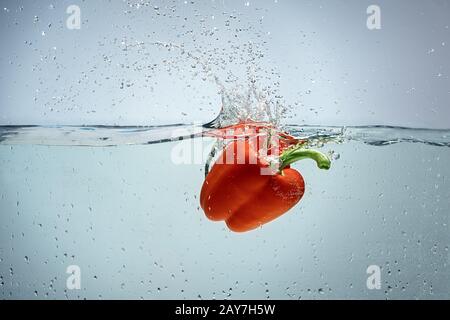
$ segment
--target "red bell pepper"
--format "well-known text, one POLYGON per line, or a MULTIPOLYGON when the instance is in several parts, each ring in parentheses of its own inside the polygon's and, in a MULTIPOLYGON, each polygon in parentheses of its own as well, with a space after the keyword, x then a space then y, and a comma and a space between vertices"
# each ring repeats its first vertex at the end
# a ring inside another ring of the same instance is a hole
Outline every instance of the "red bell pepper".
POLYGON ((286 212, 299 202, 305 191, 305 185, 302 175, 294 169, 290 168, 290 164, 296 161, 307 158, 314 159, 320 169, 330 169, 330 161, 328 157, 317 151, 305 148, 302 142, 290 147, 288 143, 278 143, 268 149, 267 155, 262 156, 256 139, 248 137, 242 140, 234 140, 226 146, 206 177, 201 190, 200 199, 201 206, 208 218, 214 221, 225 221, 229 229, 236 232, 245 232, 256 228, 277 218, 286 212), (270 169, 274 161, 279 169, 272 174, 261 174, 265 170, 270 169), (277 155, 277 151, 279 156, 274 159, 273 154, 277 155))

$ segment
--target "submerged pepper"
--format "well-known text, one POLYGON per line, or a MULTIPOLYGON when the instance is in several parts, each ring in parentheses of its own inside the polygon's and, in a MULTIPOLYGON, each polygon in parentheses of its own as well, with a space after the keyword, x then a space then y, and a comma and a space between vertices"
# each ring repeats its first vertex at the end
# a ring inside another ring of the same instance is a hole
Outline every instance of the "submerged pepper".
POLYGON ((226 146, 206 177, 201 190, 200 203, 202 208, 209 219, 215 221, 224 221, 230 230, 237 232, 244 232, 254 229, 275 219, 286 212, 299 202, 305 191, 305 185, 303 177, 297 170, 290 168, 290 164, 299 160, 307 158, 314 159, 320 169, 330 169, 330 161, 328 157, 317 151, 305 148, 302 144, 288 148, 283 144, 278 144, 278 157, 271 157, 270 150, 268 156, 262 156, 254 139, 246 139, 242 141, 233 141, 226 146), (271 174, 266 173, 273 167, 273 162, 277 163, 276 170, 271 174))

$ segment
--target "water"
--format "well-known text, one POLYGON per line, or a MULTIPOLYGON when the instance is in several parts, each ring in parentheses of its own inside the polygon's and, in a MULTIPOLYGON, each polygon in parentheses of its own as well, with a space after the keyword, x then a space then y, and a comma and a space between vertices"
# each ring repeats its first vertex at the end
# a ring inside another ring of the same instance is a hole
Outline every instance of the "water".
MULTIPOLYGON (((143 145, 167 142, 200 137, 204 136, 216 128, 216 121, 214 120, 204 125, 194 124, 181 124, 157 126, 106 126, 102 125, 92 126, 0 126, 0 144, 6 145, 27 144, 58 146, 75 146, 102 147, 126 145, 143 145)), ((373 126, 324 126, 302 125, 284 125, 283 130, 300 139, 305 139, 312 142, 331 142, 340 143, 346 141, 356 141, 375 146, 382 146, 405 142, 426 144, 434 146, 450 147, 450 130, 444 129, 434 129, 401 127, 377 125, 373 126)))
POLYGON ((167 298, 204 299, 415 299, 450 299, 449 238, 450 168, 450 131, 417 127, 448 127, 447 14, 446 5, 434 3, 426 16, 422 4, 409 2, 407 6, 382 4, 383 12, 408 28, 393 28, 387 24, 375 32, 367 29, 365 8, 358 3, 348 5, 287 1, 250 2, 228 1, 206 3, 191 1, 160 5, 144 1, 127 0, 104 3, 85 0, 80 6, 82 20, 78 30, 67 29, 66 3, 47 5, 6 1, 1 20, 2 42, 11 44, 2 51, 0 150, 0 298, 62 299, 167 298), (199 195, 215 140, 210 134, 215 130, 247 120, 270 123, 329 155, 333 164, 329 171, 318 170, 314 162, 306 160, 294 164, 306 180, 306 192, 300 203, 282 217, 254 231, 238 235, 229 231, 224 224, 208 221, 199 205, 199 195), (407 124, 411 126, 325 126, 304 124, 379 123, 407 124), (380 289, 368 287, 368 270, 379 270, 380 289), (82 123, 101 125, 16 126, 25 123, 63 124, 82 123), (79 276, 79 288, 73 287, 73 271, 79 276), (414 31, 415 41, 407 41, 414 31))
POLYGON ((204 177, 204 162, 176 165, 172 160, 173 150, 181 143, 200 143, 207 151, 215 140, 204 135, 210 127, 179 125, 159 127, 0 127, 0 297, 5 298, 135 298, 296 299, 360 298, 379 299, 450 299, 449 235, 450 168, 447 164, 450 154, 450 131, 385 127, 346 127, 286 126, 287 131, 298 137, 306 137, 322 151, 332 153, 334 159, 330 171, 318 170, 313 162, 305 160, 294 165, 302 174, 306 182, 306 193, 302 201, 287 214, 255 231, 242 234, 231 233, 223 224, 208 221, 199 207, 199 193, 204 177), (368 275, 366 271, 371 264, 381 268, 381 290, 369 290, 366 285, 368 275), (79 266, 81 273, 81 289, 69 290, 66 285, 69 265, 79 266), (180 136, 197 138, 178 141, 180 136))

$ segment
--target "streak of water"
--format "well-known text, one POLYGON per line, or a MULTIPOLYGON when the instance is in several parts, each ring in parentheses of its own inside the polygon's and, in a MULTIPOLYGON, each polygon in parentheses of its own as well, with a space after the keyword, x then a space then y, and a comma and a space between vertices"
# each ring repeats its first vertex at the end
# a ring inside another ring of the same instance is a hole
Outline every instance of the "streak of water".
MULTIPOLYGON (((200 137, 212 129, 207 125, 176 124, 163 126, 26 126, 0 126, 0 145, 32 144, 37 145, 72 146, 85 146, 100 147, 124 145, 141 145, 168 142, 182 139, 200 137)), ((450 147, 450 129, 439 129, 413 128, 377 125, 369 126, 323 126, 301 125, 287 125, 283 129, 295 137, 323 143, 334 142, 341 143, 347 141, 357 141, 376 146, 384 146, 402 142, 415 143, 422 143, 435 146, 450 147)))

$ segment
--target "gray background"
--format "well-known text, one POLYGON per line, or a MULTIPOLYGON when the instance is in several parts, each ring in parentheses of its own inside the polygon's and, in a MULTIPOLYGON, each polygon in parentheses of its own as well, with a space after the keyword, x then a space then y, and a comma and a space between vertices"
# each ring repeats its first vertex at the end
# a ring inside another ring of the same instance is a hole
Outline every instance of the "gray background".
POLYGON ((240 70, 249 65, 239 60, 245 58, 245 44, 251 41, 259 45, 264 56, 257 61, 261 75, 280 84, 276 87, 292 110, 285 122, 297 123, 350 125, 379 124, 448 128, 450 84, 448 62, 450 43, 450 2, 445 0, 423 1, 251 1, 246 5, 247 1, 98 1, 1 1, 0 24, 0 38, 2 45, 0 57, 0 124, 158 124, 210 121, 220 110, 220 98, 215 85, 193 74, 190 59, 149 44, 156 41, 171 42, 184 45, 186 49, 204 58, 219 62, 214 74, 225 80, 227 71, 234 71, 239 83, 249 82, 240 70), (371 3, 381 6, 382 30, 369 31, 366 26, 366 9, 371 3), (82 21, 81 30, 70 30, 64 25, 68 16, 65 11, 69 4, 80 5, 82 21), (163 59, 176 61, 169 72, 163 63, 163 59), (235 59, 232 63, 220 61, 231 55, 235 59))

